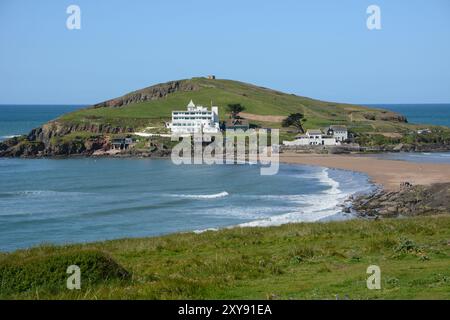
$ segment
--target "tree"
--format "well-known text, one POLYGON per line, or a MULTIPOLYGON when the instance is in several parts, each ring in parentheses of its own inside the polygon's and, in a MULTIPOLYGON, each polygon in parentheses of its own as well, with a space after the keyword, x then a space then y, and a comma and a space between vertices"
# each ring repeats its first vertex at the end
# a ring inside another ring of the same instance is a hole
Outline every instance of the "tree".
POLYGON ((239 113, 245 110, 245 107, 240 104, 228 104, 227 109, 228 107, 228 111, 231 113, 231 117, 234 119, 236 119, 239 113))
POLYGON ((291 114, 281 122, 283 127, 288 127, 292 126, 296 127, 299 132, 304 133, 305 131, 303 127, 303 123, 308 120, 306 119, 305 119, 303 114, 299 113, 294 113, 296 114, 291 114))

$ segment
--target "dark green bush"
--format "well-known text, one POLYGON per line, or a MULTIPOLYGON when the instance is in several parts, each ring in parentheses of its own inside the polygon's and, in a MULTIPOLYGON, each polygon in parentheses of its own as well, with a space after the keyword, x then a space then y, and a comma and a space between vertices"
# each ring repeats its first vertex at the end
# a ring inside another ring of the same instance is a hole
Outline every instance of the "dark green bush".
POLYGON ((45 288, 55 290, 62 289, 66 289, 67 278, 71 275, 66 273, 68 267, 72 265, 77 265, 81 271, 81 287, 111 280, 124 280, 129 278, 130 274, 110 257, 103 253, 98 251, 93 251, 79 250, 74 252, 62 253, 58 252, 26 258, 22 258, 14 255, 8 255, 0 260, 0 293, 23 292, 40 288, 45 288))

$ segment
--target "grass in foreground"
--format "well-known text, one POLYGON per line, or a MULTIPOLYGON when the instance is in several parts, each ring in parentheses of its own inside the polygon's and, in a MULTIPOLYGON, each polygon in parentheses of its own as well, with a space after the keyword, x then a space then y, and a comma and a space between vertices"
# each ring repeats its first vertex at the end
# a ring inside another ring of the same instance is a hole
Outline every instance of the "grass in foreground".
MULTIPOLYGON (((99 252, 99 257, 111 257, 116 263, 107 264, 119 269, 124 268, 131 274, 131 278, 123 279, 109 277, 83 283, 83 279, 89 276, 82 272, 82 290, 70 291, 60 286, 47 287, 43 284, 31 288, 7 292, 2 288, 0 298, 7 299, 181 299, 335 299, 337 295, 342 298, 347 295, 351 299, 401 299, 421 298, 450 299, 450 216, 446 216, 374 221, 353 220, 344 222, 293 224, 269 228, 238 228, 200 234, 189 233, 142 239, 128 239, 62 247, 42 247, 0 255, 0 281, 4 276, 5 265, 22 264, 40 258, 46 261, 42 266, 49 269, 41 272, 44 276, 55 271, 52 261, 60 256, 82 256, 88 251, 90 262, 94 252, 99 252), (380 266, 382 274, 382 290, 368 290, 366 286, 366 268, 373 264, 380 266)), ((90 265, 90 270, 95 270, 95 263, 90 265)), ((38 272, 31 268, 26 272, 38 272)), ((112 272, 101 269, 108 275, 112 272)))

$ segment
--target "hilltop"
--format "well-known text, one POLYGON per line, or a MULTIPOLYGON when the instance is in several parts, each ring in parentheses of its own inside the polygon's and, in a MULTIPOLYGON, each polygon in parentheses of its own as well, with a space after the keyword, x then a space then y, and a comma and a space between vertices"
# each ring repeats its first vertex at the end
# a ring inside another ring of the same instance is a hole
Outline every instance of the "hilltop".
POLYGON ((58 121, 69 124, 87 124, 94 126, 108 125, 114 127, 125 127, 135 129, 149 125, 162 126, 164 122, 170 119, 171 113, 174 108, 184 108, 188 101, 193 100, 198 104, 208 106, 212 104, 219 106, 220 119, 224 120, 228 117, 226 106, 232 103, 239 103, 245 106, 244 117, 248 118, 255 124, 261 124, 274 127, 281 127, 281 120, 290 114, 298 112, 303 113, 308 120, 305 128, 321 127, 331 124, 343 124, 350 125, 360 131, 372 131, 383 130, 389 132, 399 132, 398 123, 405 123, 406 119, 402 116, 393 112, 354 105, 322 101, 286 93, 238 81, 200 78, 174 81, 145 88, 125 95, 121 97, 103 102, 86 109, 62 116, 58 121))
MULTIPOLYGON (((418 126, 408 124, 404 116, 390 111, 349 104, 322 101, 270 89, 237 81, 216 79, 194 78, 159 84, 129 93, 123 96, 96 104, 87 108, 66 114, 31 131, 27 136, 9 140, 0 145, 0 156, 44 156, 78 154, 90 154, 101 148, 106 148, 112 137, 118 134, 130 134, 150 128, 155 132, 164 131, 164 123, 169 120, 173 109, 183 109, 190 100, 208 107, 212 103, 218 106, 221 120, 229 118, 226 109, 227 104, 239 103, 246 108, 242 116, 248 119, 253 126, 260 127, 280 128, 282 139, 291 139, 295 134, 293 128, 281 128, 282 119, 292 113, 303 113, 306 119, 305 128, 320 128, 333 124, 346 125, 363 145, 379 145, 417 142, 417 138, 413 134, 418 126)), ((170 147, 170 142, 160 139, 150 144, 164 155, 170 147)), ((434 136, 431 140, 422 142, 444 143, 434 136)), ((449 143, 450 135, 447 131, 444 142, 449 143)), ((149 143, 140 144, 140 148, 148 149, 149 143)), ((442 127, 437 137, 442 137, 442 127)))

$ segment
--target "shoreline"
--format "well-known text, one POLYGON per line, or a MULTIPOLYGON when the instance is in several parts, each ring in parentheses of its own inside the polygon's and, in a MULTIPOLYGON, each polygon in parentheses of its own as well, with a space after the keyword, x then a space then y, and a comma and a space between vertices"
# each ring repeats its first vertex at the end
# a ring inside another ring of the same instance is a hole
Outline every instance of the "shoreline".
POLYGON ((366 174, 370 177, 371 182, 378 186, 382 186, 385 191, 398 191, 401 184, 407 182, 413 185, 423 185, 428 186, 437 183, 443 183, 450 182, 450 164, 432 163, 418 163, 400 160, 394 160, 380 159, 376 157, 366 157, 359 155, 341 155, 319 154, 300 154, 292 152, 280 153, 280 163, 308 165, 324 167, 334 169, 347 170, 366 174))
MULTIPOLYGON (((414 185, 430 185, 436 183, 441 183, 450 182, 450 164, 432 163, 419 163, 400 160, 390 160, 356 154, 335 155, 333 154, 300 154, 292 152, 280 153, 280 163, 326 168, 341 170, 363 174, 367 176, 370 182, 375 188, 369 193, 375 193, 381 191, 394 192, 401 188, 399 183, 408 182, 414 185)), ((118 159, 171 160, 167 157, 142 157, 130 154, 118 156, 81 156, 32 158, 20 158, 24 159, 118 159)), ((346 202, 351 201, 354 195, 351 195, 341 202, 340 207, 346 202)))
MULTIPOLYGON (((320 211, 318 207, 325 205, 324 199, 321 197, 322 202, 314 200, 312 206, 308 207, 306 220, 294 214, 303 210, 303 209, 284 211, 279 214, 269 218, 265 217, 261 217, 254 219, 245 220, 245 222, 239 221, 230 224, 222 225, 214 224, 207 228, 200 228, 197 226, 180 230, 165 232, 162 235, 178 233, 197 233, 212 230, 236 229, 252 227, 266 227, 277 226, 287 224, 319 222, 329 222, 339 220, 355 219, 356 216, 343 211, 343 205, 356 190, 356 188, 352 187, 352 192, 348 193, 346 188, 343 193, 336 194, 333 192, 325 195, 326 199, 331 198, 336 199, 335 203, 328 204, 320 211), (309 218, 314 216, 318 217, 314 219, 309 218), (339 217, 343 215, 346 217, 339 217)), ((346 181, 354 181, 353 172, 342 173, 337 176, 338 181, 330 169, 331 178, 328 174, 328 169, 324 168, 312 168, 311 172, 321 180, 324 174, 326 179, 332 179, 332 183, 340 182, 342 177, 346 181)), ((364 186, 369 186, 366 175, 355 174, 358 175, 357 181, 364 181, 364 186)), ((116 237, 114 234, 112 238, 98 239, 93 241, 100 241, 108 239, 121 239, 122 236, 116 237)), ((91 156, 81 158, 90 161, 96 161, 91 156)), ((319 198, 317 193, 312 193, 310 198, 319 198)), ((166 161, 171 159, 147 159, 149 160, 166 161)), ((126 237, 135 237, 137 233, 131 233, 126 237)), ((150 234, 145 237, 153 237, 161 235, 161 234, 153 235, 150 234)), ((76 240, 70 239, 70 243, 80 243, 76 240)), ((38 246, 41 243, 36 243, 30 247, 38 246)), ((54 245, 61 245, 57 242, 52 242, 54 245)), ((328 182, 327 185, 334 186, 328 182)), ((124 159, 116 159, 119 161, 124 159)), ((15 248, 10 251, 15 251, 15 248)))
MULTIPOLYGON (((363 174, 369 178, 369 182, 377 188, 366 195, 370 197, 381 191, 395 193, 400 186, 393 183, 392 176, 400 181, 404 181, 405 176, 401 175, 402 171, 395 171, 400 167, 408 171, 411 166, 423 168, 422 170, 410 173, 414 175, 415 179, 408 181, 415 184, 419 181, 425 182, 417 185, 432 184, 442 182, 450 182, 450 164, 415 163, 399 160, 388 160, 371 157, 366 157, 359 155, 329 155, 307 154, 298 154, 284 153, 280 155, 280 163, 320 167, 326 169, 328 168, 363 174), (431 172, 433 173, 439 168, 440 181, 435 180, 435 173, 431 177, 427 176, 431 172), (379 166, 384 166, 388 164, 383 172, 378 172, 379 166), (424 176, 428 179, 423 180, 424 176), (348 167, 356 165, 355 167, 348 167)), ((328 219, 340 213, 337 212, 329 217, 312 221, 289 221, 279 224, 257 225, 251 225, 258 220, 241 224, 229 225, 231 226, 209 228, 200 230, 199 229, 171 232, 163 235, 168 235, 180 233, 202 233, 206 231, 215 231, 253 227, 262 227, 264 228, 288 224, 307 223, 315 223, 341 221, 348 219, 328 219)), ((354 193, 341 200, 337 206, 341 208, 341 214, 348 214, 349 219, 370 218, 370 216, 358 214, 358 210, 349 212, 344 209, 352 209, 355 202, 354 193), (349 207, 346 204, 351 203, 349 207)), ((99 157, 102 158, 129 158, 127 157, 99 157)), ((165 157, 153 160, 168 160, 165 157)), ((123 239, 121 238, 114 238, 110 240, 123 239)), ((86 158, 98 158, 96 157, 83 157, 86 158)), ((147 236, 151 238, 158 236, 147 236)))

